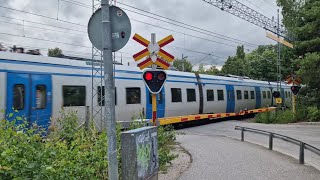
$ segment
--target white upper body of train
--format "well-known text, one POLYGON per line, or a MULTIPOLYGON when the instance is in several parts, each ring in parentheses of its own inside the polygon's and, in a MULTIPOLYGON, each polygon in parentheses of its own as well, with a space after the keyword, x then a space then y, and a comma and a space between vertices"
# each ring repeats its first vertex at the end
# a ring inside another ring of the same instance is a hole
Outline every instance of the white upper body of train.
MULTIPOLYGON (((24 116, 31 122, 36 122, 41 125, 49 125, 50 119, 55 119, 59 117, 62 108, 69 108, 77 110, 83 119, 85 108, 88 105, 90 112, 92 104, 97 107, 104 104, 101 100, 101 92, 92 98, 92 94, 95 94, 92 89, 92 84, 95 84, 95 89, 100 89, 101 87, 92 82, 92 63, 89 61, 84 61, 33 55, 4 52, 0 52, 0 109, 5 111, 0 112, 0 118, 4 118, 11 119, 17 116, 24 116)), ((213 113, 236 112, 275 105, 275 100, 272 96, 272 92, 277 89, 277 84, 257 80, 199 74, 167 70, 167 80, 161 92, 157 97, 158 117, 166 117, 188 115, 192 114, 213 113)), ((144 113, 149 120, 152 114, 151 97, 142 79, 142 71, 137 67, 118 65, 115 66, 116 121, 129 121, 140 113, 144 113)), ((290 86, 282 84, 282 98, 286 106, 291 106, 291 95, 290 86)), ((99 82, 101 77, 95 76, 95 82, 99 82)))

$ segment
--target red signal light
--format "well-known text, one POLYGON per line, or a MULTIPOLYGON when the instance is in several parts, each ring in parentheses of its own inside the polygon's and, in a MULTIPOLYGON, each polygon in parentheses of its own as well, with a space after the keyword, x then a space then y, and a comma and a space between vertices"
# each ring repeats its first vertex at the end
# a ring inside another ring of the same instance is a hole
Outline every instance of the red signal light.
POLYGON ((153 78, 153 74, 149 72, 148 71, 145 75, 145 79, 148 81, 152 80, 153 78))

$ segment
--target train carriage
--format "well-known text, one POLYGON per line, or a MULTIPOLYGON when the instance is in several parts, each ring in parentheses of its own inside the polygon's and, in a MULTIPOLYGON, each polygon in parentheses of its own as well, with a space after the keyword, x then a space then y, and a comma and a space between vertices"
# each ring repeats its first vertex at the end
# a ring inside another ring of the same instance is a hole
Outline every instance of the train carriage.
MULTIPOLYGON (((6 52, 0 52, 0 110, 0 118, 5 118, 11 120, 17 116, 24 116, 31 122, 36 122, 41 125, 46 126, 50 125, 50 119, 55 119, 59 117, 62 108, 69 108, 77 110, 79 115, 80 119, 84 117, 85 107, 88 106, 91 111, 91 105, 98 106, 104 106, 103 94, 99 94, 92 100, 92 78, 91 63, 88 61, 84 61, 50 57, 6 52)), ((165 85, 162 91, 157 96, 158 106, 158 117, 164 117, 181 116, 193 114, 237 112, 253 109, 271 106, 275 105, 275 100, 272 96, 272 92, 277 89, 277 84, 249 79, 245 79, 237 77, 230 77, 216 76, 183 72, 167 70, 168 77, 165 85)), ((116 121, 128 122, 140 112, 144 113, 147 119, 151 118, 152 111, 151 104, 151 96, 142 79, 142 72, 139 68, 129 66, 115 65, 116 121)), ((291 95, 290 87, 286 85, 282 85, 282 97, 286 106, 291 106, 291 95)), ((104 85, 95 87, 95 88, 104 90, 104 85)))

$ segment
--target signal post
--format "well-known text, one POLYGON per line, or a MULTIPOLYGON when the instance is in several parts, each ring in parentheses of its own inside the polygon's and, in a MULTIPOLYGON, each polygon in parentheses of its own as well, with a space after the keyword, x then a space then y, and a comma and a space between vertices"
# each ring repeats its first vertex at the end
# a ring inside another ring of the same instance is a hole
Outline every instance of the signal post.
POLYGON ((151 33, 151 42, 137 34, 134 35, 133 39, 142 45, 146 47, 146 48, 133 56, 134 60, 138 61, 145 57, 148 57, 137 65, 141 70, 151 65, 152 65, 152 70, 148 70, 144 71, 143 75, 143 79, 147 87, 152 95, 152 121, 154 126, 156 126, 157 112, 157 101, 156 99, 157 95, 162 89, 167 77, 167 75, 165 71, 156 69, 157 65, 161 67, 166 71, 171 65, 167 62, 173 62, 174 58, 175 57, 162 49, 160 49, 174 40, 172 35, 171 35, 164 38, 158 42, 156 42, 156 37, 155 33, 151 33))

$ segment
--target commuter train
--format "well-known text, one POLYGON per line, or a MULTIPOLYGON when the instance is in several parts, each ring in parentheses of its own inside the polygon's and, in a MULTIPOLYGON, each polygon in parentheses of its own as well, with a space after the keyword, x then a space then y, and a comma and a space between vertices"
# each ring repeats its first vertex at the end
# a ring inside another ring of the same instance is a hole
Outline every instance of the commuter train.
MULTIPOLYGON (((0 52, 0 109, 3 110, 0 114, 0 119, 5 118, 9 120, 17 116, 24 116, 31 122, 36 122, 40 125, 46 125, 50 124, 50 119, 55 119, 60 117, 60 112, 62 108, 72 108, 80 112, 84 112, 84 108, 88 106, 91 111, 91 105, 96 106, 103 106, 105 102, 101 102, 101 92, 92 99, 92 62, 60 58, 5 52, 0 52)), ((261 108, 275 105, 275 101, 271 93, 278 88, 276 83, 234 77, 216 76, 168 70, 167 73, 168 77, 163 89, 157 96, 157 115, 159 118, 177 116, 208 113, 224 113, 261 108)), ((147 119, 151 119, 152 113, 151 96, 142 79, 142 71, 137 67, 119 65, 115 65, 115 80, 116 120, 126 122, 131 121, 133 117, 140 112, 144 113, 147 119)), ((286 106, 290 106, 292 93, 289 86, 283 84, 281 89, 283 101, 286 106)), ((96 89, 105 88, 97 85, 96 89)))

